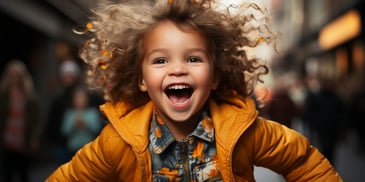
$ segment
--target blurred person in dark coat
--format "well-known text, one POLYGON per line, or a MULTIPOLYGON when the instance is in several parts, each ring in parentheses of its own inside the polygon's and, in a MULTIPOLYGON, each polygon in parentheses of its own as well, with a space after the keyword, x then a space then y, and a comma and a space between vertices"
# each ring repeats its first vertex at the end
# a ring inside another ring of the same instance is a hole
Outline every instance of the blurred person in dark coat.
POLYGON ((354 95, 351 100, 350 105, 349 114, 349 118, 351 126, 354 128, 358 137, 358 142, 357 146, 360 153, 364 153, 365 154, 365 124, 364 120, 365 116, 365 78, 360 84, 359 89, 354 95))
POLYGON ((47 142, 50 147, 52 151, 52 160, 58 164, 64 163, 67 159, 66 144, 66 138, 61 132, 61 128, 64 114, 67 108, 70 108, 72 105, 72 92, 79 84, 81 80, 81 70, 79 65, 75 61, 71 60, 66 60, 61 62, 59 69, 61 88, 60 92, 55 96, 51 103, 50 108, 48 114, 45 132, 47 142))
MULTIPOLYGON (((334 153, 337 142, 339 138, 339 133, 340 127, 344 119, 345 113, 345 107, 344 103, 337 93, 336 93, 334 81, 329 79, 321 79, 319 83, 320 83, 318 90, 308 92, 305 103, 304 115, 303 117, 304 121, 308 122, 312 135, 315 134, 317 137, 320 151, 334 164, 334 153)), ((313 136, 310 138, 313 139, 313 136)))
POLYGON ((4 182, 9 182, 15 180, 18 176, 21 182, 26 182, 30 180, 28 175, 31 158, 39 148, 39 135, 40 112, 38 102, 34 88, 32 78, 24 63, 19 60, 11 60, 6 66, 1 79, 0 90, 0 114, 1 154, 1 160, 4 182))
POLYGON ((294 101, 291 97, 289 92, 290 90, 290 82, 287 77, 283 77, 275 83, 277 83, 272 92, 272 95, 269 102, 267 103, 263 109, 264 114, 270 119, 285 125, 290 128, 292 128, 292 123, 294 119, 301 116, 301 110, 300 108, 294 101))

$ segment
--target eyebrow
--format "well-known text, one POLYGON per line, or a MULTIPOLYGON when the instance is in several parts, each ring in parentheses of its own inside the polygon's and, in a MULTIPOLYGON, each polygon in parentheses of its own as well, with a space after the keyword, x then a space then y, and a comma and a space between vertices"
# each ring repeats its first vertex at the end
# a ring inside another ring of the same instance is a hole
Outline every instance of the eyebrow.
MULTIPOLYGON (((190 50, 189 48, 187 52, 201 52, 207 55, 209 55, 209 52, 207 50, 200 48, 191 48, 190 50)), ((158 52, 165 52, 169 49, 165 48, 157 48, 159 49, 155 49, 150 52, 149 51, 146 55, 146 57, 148 57, 152 54, 158 52)))

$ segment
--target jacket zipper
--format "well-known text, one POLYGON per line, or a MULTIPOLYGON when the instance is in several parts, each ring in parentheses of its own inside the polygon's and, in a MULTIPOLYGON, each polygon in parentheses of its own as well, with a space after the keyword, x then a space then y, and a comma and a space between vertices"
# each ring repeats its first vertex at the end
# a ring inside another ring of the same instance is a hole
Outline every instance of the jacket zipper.
POLYGON ((184 181, 189 182, 191 181, 190 172, 189 155, 188 144, 188 140, 180 140, 182 141, 178 141, 179 146, 180 150, 180 157, 182 162, 183 172, 184 181))

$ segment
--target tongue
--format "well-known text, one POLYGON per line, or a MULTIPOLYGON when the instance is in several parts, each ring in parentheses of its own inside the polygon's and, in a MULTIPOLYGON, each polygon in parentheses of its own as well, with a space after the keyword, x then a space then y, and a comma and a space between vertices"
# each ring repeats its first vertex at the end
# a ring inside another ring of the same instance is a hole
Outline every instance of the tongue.
POLYGON ((173 103, 177 104, 181 104, 185 102, 185 101, 189 99, 189 94, 185 93, 182 93, 178 94, 171 94, 169 97, 170 101, 173 103))

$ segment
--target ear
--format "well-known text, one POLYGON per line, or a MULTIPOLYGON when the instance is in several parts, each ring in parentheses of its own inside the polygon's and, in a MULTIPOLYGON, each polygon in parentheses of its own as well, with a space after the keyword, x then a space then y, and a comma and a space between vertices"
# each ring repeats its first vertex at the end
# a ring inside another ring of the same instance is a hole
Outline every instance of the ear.
POLYGON ((146 92, 147 90, 147 88, 143 79, 142 79, 141 83, 139 85, 140 89, 142 92, 146 92))
POLYGON ((218 80, 217 78, 213 80, 212 88, 210 89, 215 90, 216 90, 219 84, 219 78, 218 80))

